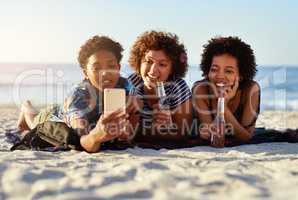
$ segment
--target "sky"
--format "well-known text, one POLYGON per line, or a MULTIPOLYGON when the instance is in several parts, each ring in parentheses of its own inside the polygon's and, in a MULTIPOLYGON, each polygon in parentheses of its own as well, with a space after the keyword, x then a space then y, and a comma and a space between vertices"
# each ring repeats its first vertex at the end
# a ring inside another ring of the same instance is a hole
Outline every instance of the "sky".
POLYGON ((106 35, 121 43, 125 49, 122 63, 127 63, 130 49, 137 36, 145 31, 152 30, 166 31, 177 34, 188 50, 189 64, 199 64, 203 45, 211 38, 217 36, 238 36, 250 45, 254 49, 258 65, 298 65, 298 1, 294 0, 239 0, 235 1, 227 0, 149 0, 37 0, 0 0, 0 62, 60 63, 77 63, 77 56, 80 46, 89 38, 95 35, 106 35))

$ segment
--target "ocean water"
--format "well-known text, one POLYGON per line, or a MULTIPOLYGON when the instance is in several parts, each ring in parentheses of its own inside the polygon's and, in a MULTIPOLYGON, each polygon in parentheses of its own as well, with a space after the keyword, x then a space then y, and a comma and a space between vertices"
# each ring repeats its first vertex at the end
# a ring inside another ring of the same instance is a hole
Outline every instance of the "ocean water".
MULTIPOLYGON (((83 75, 78 65, 72 64, 23 64, 1 63, 0 66, 1 71, 0 78, 0 105, 18 105, 25 100, 29 99, 36 105, 41 105, 55 103, 62 103, 64 98, 72 87, 82 80, 83 75)), ((280 110, 285 111, 298 110, 298 66, 258 66, 258 72, 255 80, 261 85, 261 110, 280 110)), ((191 65, 185 78, 185 79, 189 86, 191 87, 195 81, 202 79, 202 76, 198 66, 191 65)), ((122 65, 121 72, 122 76, 126 77, 130 75, 133 71, 126 65, 122 65)))

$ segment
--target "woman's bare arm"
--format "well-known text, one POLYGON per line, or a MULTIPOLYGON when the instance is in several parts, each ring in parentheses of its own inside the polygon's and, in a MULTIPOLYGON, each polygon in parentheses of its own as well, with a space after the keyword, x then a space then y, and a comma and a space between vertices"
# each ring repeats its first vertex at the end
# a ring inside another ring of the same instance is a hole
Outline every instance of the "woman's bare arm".
POLYGON ((89 124, 87 120, 83 119, 75 119, 71 121, 71 125, 78 133, 81 136, 80 141, 81 146, 88 152, 92 153, 94 152, 98 152, 100 148, 101 143, 103 142, 103 138, 99 137, 100 134, 97 134, 101 131, 99 130, 97 130, 96 127, 89 132, 88 131, 89 124))
POLYGON ((188 100, 176 108, 172 115, 173 123, 177 126, 178 130, 177 135, 177 139, 181 138, 185 138, 189 133, 192 123, 192 103, 190 98, 189 100, 188 100))
POLYGON ((240 121, 237 120, 232 113, 229 108, 226 108, 225 116, 226 120, 226 123, 230 123, 232 126, 234 130, 234 136, 238 139, 243 142, 249 141, 253 135, 255 130, 255 123, 257 118, 260 101, 260 89, 259 84, 255 83, 249 88, 248 88, 246 93, 244 96, 245 100, 243 114, 240 121))
POLYGON ((125 134, 125 124, 127 124, 127 120, 128 116, 123 110, 118 110, 113 112, 106 115, 101 115, 101 116, 97 122, 96 126, 93 129, 89 130, 88 126, 90 125, 89 124, 87 120, 83 119, 75 119, 71 121, 71 127, 78 131, 78 134, 82 136, 81 137, 80 141, 81 145, 86 151, 91 152, 96 152, 99 150, 102 143, 119 137, 123 134, 125 134))
POLYGON ((202 139, 208 140, 210 139, 210 135, 209 128, 212 123, 213 123, 213 119, 211 114, 212 110, 209 110, 208 99, 209 98, 211 98, 207 95, 211 95, 208 91, 208 86, 202 83, 197 85, 196 85, 193 90, 193 98, 194 110, 196 113, 200 122, 200 127, 202 127, 202 129, 199 128, 197 131, 198 131, 198 133, 202 139))

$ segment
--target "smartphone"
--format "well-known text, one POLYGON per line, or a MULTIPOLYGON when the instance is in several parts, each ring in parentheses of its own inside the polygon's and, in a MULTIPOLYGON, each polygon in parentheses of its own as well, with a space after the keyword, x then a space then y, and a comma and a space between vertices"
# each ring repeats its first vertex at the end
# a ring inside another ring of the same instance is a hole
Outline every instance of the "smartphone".
POLYGON ((126 99, 125 90, 120 88, 107 88, 109 89, 104 89, 104 113, 108 113, 113 112, 121 108, 124 109, 126 105, 126 99))

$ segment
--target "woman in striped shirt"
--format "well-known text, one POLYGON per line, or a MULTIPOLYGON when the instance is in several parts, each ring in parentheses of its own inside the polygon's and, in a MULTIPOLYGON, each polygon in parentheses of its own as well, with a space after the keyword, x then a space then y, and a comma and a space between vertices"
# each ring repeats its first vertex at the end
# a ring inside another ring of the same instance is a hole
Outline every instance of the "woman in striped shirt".
POLYGON ((134 87, 134 93, 142 102, 142 108, 139 108, 140 114, 139 132, 135 139, 154 142, 163 141, 180 141, 187 138, 186 133, 192 120, 191 109, 191 92, 186 82, 182 79, 185 75, 188 68, 186 51, 183 44, 180 43, 178 37, 174 34, 163 32, 150 31, 144 33, 138 37, 132 48, 130 53, 129 64, 134 69, 135 73, 130 76, 129 79, 134 87), (161 89, 162 97, 157 95, 158 85, 164 85, 164 89, 161 89))

